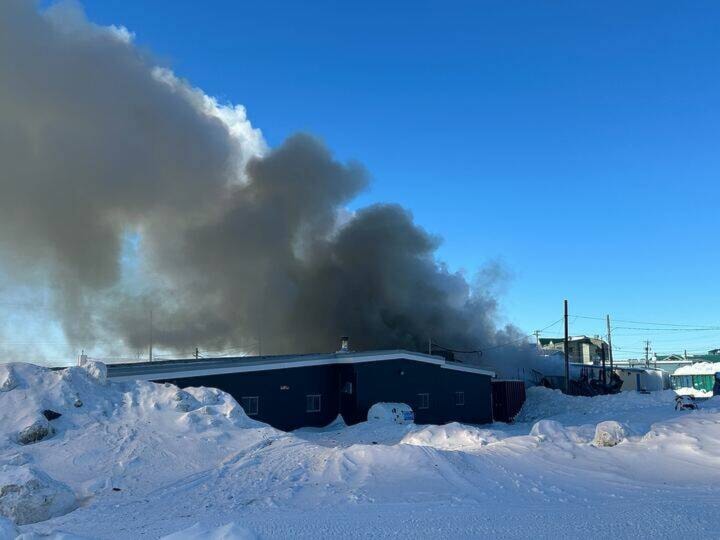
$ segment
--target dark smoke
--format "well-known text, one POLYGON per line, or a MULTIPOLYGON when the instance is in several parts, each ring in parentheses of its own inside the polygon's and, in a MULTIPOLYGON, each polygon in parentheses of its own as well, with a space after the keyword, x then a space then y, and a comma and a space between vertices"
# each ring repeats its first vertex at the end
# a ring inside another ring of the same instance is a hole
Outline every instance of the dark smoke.
POLYGON ((40 14, 27 0, 0 1, 0 246, 2 266, 15 282, 52 289, 54 312, 71 344, 84 347, 112 342, 137 351, 148 345, 148 314, 152 309, 155 346, 181 352, 195 348, 235 348, 266 353, 322 351, 337 348, 339 335, 350 334, 352 346, 359 349, 394 347, 424 350, 429 339, 463 349, 491 346, 519 336, 513 328, 495 331, 496 301, 435 260, 439 240, 415 225, 409 212, 394 204, 375 205, 351 214, 344 207, 367 185, 367 175, 361 164, 336 162, 322 142, 307 134, 295 135, 268 153, 259 133, 246 121, 243 110, 219 105, 166 70, 156 68, 156 61, 133 45, 123 30, 97 27, 86 21, 76 5, 60 5, 40 14), (125 246, 135 246, 128 257, 125 246), (126 275, 135 264, 135 275, 126 275))

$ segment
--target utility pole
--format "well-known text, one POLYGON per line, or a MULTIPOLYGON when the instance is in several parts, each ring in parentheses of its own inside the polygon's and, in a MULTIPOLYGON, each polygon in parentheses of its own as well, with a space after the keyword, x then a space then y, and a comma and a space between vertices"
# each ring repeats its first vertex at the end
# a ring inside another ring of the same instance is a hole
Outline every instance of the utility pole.
POLYGON ((649 367, 649 359, 650 341, 648 340, 646 340, 645 344, 645 367, 649 367))
POLYGON ((569 395, 569 334, 568 311, 568 301, 564 299, 564 350, 565 372, 565 393, 569 395))
POLYGON ((149 330, 150 334, 149 353, 149 361, 152 362, 153 360, 153 338, 154 340, 153 331, 153 310, 151 307, 150 312, 150 326, 149 330))
POLYGON ((539 349, 540 348, 540 344, 539 337, 540 332, 541 331, 537 330, 532 333, 535 335, 536 339, 536 345, 539 349))
POLYGON ((609 313, 606 317, 607 327, 608 347, 609 353, 610 369, 613 373, 613 355, 611 335, 611 329, 610 318, 609 313))

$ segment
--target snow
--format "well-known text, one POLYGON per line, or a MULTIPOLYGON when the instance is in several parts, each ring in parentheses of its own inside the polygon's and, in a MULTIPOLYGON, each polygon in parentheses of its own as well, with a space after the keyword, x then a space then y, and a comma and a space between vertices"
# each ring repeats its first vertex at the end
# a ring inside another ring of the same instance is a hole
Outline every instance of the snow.
POLYGON ((284 433, 249 418, 231 396, 215 389, 178 387, 147 382, 108 382, 87 366, 52 371, 28 364, 0 365, 0 383, 12 374, 16 387, 0 393, 0 485, 18 477, 35 475, 54 486, 66 486, 78 504, 55 511, 49 520, 22 524, 0 519, 0 533, 10 539, 17 529, 24 540, 44 538, 149 539, 319 538, 556 537, 636 537, 717 536, 714 513, 720 490, 720 398, 708 399, 695 411, 675 411, 673 391, 642 394, 629 392, 592 398, 574 397, 543 388, 528 389, 528 399, 515 424, 425 426, 373 420, 348 427, 340 420, 325 428, 284 433), (16 436, 47 408, 63 414, 51 423, 55 434, 32 444, 20 445, 16 436))
POLYGON ((46 474, 27 465, 15 466, 11 464, 0 466, 0 514, 13 520, 16 524, 20 525, 42 521, 62 515, 74 509, 77 504, 74 493, 69 487, 52 479, 46 474))
POLYGON ((398 403, 377 403, 369 408, 367 419, 370 422, 376 421, 389 422, 400 424, 412 423, 414 420, 414 414, 412 408, 406 404, 398 403))
POLYGON ((684 396, 691 396, 697 398, 709 398, 713 396, 713 391, 707 391, 690 387, 682 387, 675 389, 676 394, 684 396))
POLYGON ((19 533, 13 522, 6 518, 0 516, 0 539, 11 539, 16 537, 19 533))
POLYGON ((615 421, 605 421, 597 424, 593 444, 599 447, 611 447, 621 443, 625 438, 625 429, 621 424, 615 421))
POLYGON ((162 540, 253 540, 258 537, 248 529, 243 527, 236 523, 231 523, 218 527, 204 526, 200 523, 196 523, 195 525, 183 530, 163 537, 162 540))
POLYGON ((717 372, 720 372, 720 363, 704 362, 698 362, 692 364, 678 367, 674 372, 673 375, 713 375, 717 372))

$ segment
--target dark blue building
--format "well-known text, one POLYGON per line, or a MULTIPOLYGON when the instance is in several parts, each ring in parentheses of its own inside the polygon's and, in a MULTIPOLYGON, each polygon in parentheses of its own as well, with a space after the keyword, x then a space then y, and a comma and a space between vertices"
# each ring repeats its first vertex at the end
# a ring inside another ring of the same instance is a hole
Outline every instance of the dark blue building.
POLYGON ((453 421, 472 423, 492 423, 492 372, 436 356, 401 350, 358 352, 351 351, 323 354, 178 360, 108 365, 108 376, 116 381, 137 379, 171 383, 180 387, 201 386, 218 388, 231 394, 243 407, 249 416, 283 430, 292 430, 301 427, 327 425, 341 415, 347 424, 352 424, 366 420, 369 408, 377 402, 401 402, 412 406, 417 423, 441 424, 453 421))

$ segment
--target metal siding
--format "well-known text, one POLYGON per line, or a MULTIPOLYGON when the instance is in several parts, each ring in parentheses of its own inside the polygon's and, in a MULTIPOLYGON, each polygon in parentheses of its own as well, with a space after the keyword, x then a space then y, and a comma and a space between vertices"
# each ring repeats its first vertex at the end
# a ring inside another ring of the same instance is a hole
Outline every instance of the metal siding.
POLYGON ((365 421, 370 406, 379 402, 401 402, 410 405, 415 412, 416 424, 441 424, 453 421, 476 423, 492 422, 490 376, 446 369, 436 366, 405 360, 396 360, 379 363, 355 364, 358 390, 356 416, 355 421, 365 421), (417 409, 419 393, 430 393, 430 409, 417 409), (454 391, 465 391, 465 406, 456 406, 454 402, 454 391))
POLYGON ((230 394, 239 402, 242 396, 259 396, 259 414, 251 418, 270 424, 277 428, 287 431, 307 426, 322 427, 335 420, 339 412, 338 397, 338 365, 293 368, 278 370, 193 377, 157 382, 169 382, 180 387, 201 386, 218 388, 230 394), (306 413, 306 396, 310 394, 322 394, 321 411, 317 413, 306 413), (285 386, 290 388, 286 390, 281 390, 285 386))
POLYGON ((502 381, 492 381, 493 407, 493 416, 496 421, 507 422, 511 422, 520 411, 525 401, 526 395, 524 382, 519 380, 506 380, 502 381))
POLYGON ((287 431, 307 426, 320 427, 331 423, 340 413, 348 425, 365 421, 370 407, 377 402, 400 402, 409 404, 415 412, 417 424, 441 424, 453 421, 472 423, 492 422, 491 376, 485 374, 445 369, 438 365, 404 359, 397 359, 341 365, 312 366, 239 373, 232 373, 160 380, 156 382, 169 382, 180 387, 197 386, 215 387, 227 392, 239 402, 243 396, 259 396, 259 414, 253 418, 287 431), (322 394, 322 411, 318 413, 306 413, 306 398, 308 394, 322 394), (417 410, 419 393, 430 393, 430 408, 417 410), (465 406, 455 406, 455 391, 465 391, 465 406), (353 394, 342 394, 344 382, 353 382, 353 394), (281 390, 284 385, 290 389, 281 390))
POLYGON ((450 422, 454 421, 466 423, 487 423, 492 422, 492 399, 491 378, 487 376, 443 369, 442 374, 443 388, 443 405, 442 412, 444 416, 444 422, 450 422), (455 391, 464 391, 465 404, 461 406, 455 404, 455 391))

